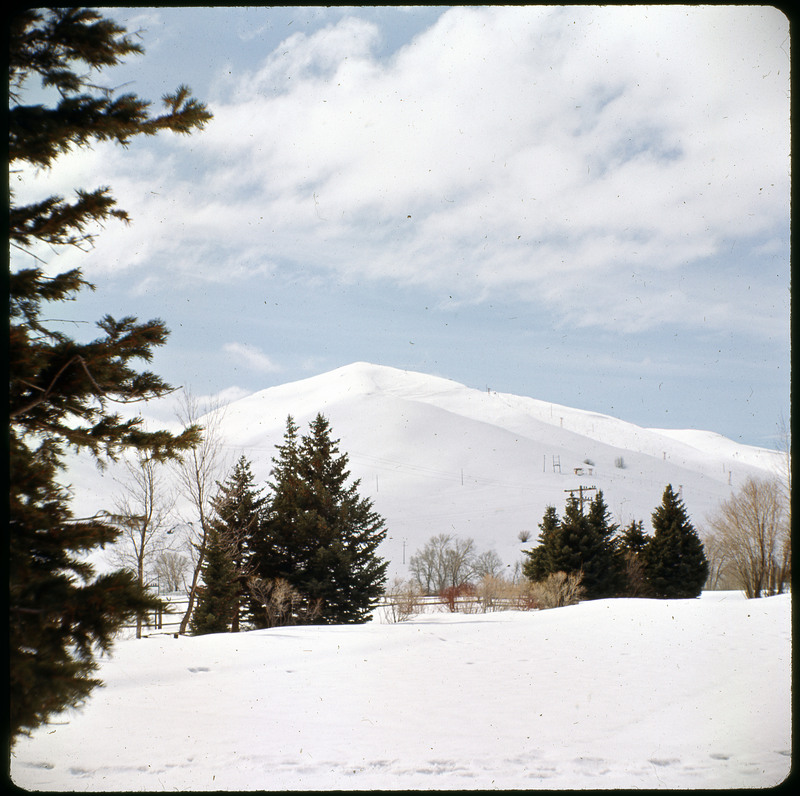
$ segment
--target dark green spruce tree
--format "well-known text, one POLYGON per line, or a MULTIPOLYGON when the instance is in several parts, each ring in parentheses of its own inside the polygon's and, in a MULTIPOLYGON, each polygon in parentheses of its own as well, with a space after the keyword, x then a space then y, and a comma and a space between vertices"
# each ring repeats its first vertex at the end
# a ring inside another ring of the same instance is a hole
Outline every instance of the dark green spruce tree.
POLYGON ((582 583, 586 590, 587 599, 598 597, 612 597, 622 595, 625 587, 625 569, 624 558, 620 550, 616 536, 619 527, 613 520, 605 502, 603 492, 599 490, 592 501, 587 512, 588 534, 588 553, 583 567, 584 577, 582 583))
POLYGON ((619 536, 619 549, 624 561, 625 572, 623 596, 631 597, 647 597, 651 594, 646 578, 646 552, 650 538, 644 531, 642 521, 633 521, 619 536))
POLYGON ((528 559, 523 566, 523 573, 530 579, 535 581, 544 580, 548 575, 561 571, 569 574, 582 572, 586 598, 591 599, 614 596, 621 590, 623 582, 623 561, 617 550, 614 534, 618 527, 611 522, 602 492, 598 492, 586 512, 581 500, 573 494, 568 498, 563 516, 560 520, 553 507, 547 507, 540 529, 539 546, 526 552, 528 559))
POLYGON ((250 462, 242 455, 225 481, 219 485, 218 492, 212 501, 214 515, 210 523, 226 547, 234 572, 234 600, 230 631, 235 632, 240 631, 240 621, 247 605, 249 593, 248 578, 252 574, 253 560, 252 545, 260 533, 265 516, 266 498, 255 484, 250 462))
MULTIPOLYGON (((252 576, 259 579, 264 586, 265 592, 269 592, 272 584, 277 579, 287 580, 304 562, 305 554, 301 549, 301 539, 295 532, 300 511, 299 444, 299 429, 291 415, 287 418, 283 444, 276 446, 277 454, 272 460, 273 465, 268 485, 271 491, 265 509, 265 515, 258 531, 250 541, 249 569, 252 576)), ((251 593, 248 598, 248 611, 251 624, 256 627, 265 627, 266 619, 262 601, 264 594, 251 593)), ((307 603, 307 597, 301 596, 303 600, 307 603)))
POLYGON ((560 522, 555 506, 547 506, 542 521, 539 525, 540 531, 538 539, 538 545, 532 549, 524 551, 526 559, 523 563, 523 574, 530 580, 534 582, 546 579, 549 574, 558 571, 558 556, 561 549, 560 538, 560 522))
POLYGON ((699 596, 708 574, 708 564, 702 543, 691 523, 683 502, 669 484, 664 491, 661 504, 652 514, 653 534, 645 550, 646 579, 654 597, 661 598, 693 598, 699 596))
POLYGON ((294 585, 301 592, 321 601, 321 622, 326 623, 365 623, 383 591, 388 563, 377 555, 377 548, 387 535, 383 518, 373 510, 371 500, 358 496, 359 480, 350 481, 347 453, 339 453, 339 441, 331 438, 330 423, 319 413, 310 425, 309 433, 303 437, 299 455, 299 474, 302 485, 301 495, 300 536, 311 541, 307 569, 294 585))
MULTIPOLYGON (((161 320, 139 323, 134 316, 117 319, 107 315, 98 324, 100 335, 90 342, 77 342, 59 325, 53 304, 74 299, 83 288, 93 288, 75 268, 61 273, 42 257, 54 258, 64 246, 81 247, 91 242, 96 224, 110 219, 129 220, 106 188, 76 191, 74 199, 48 195, 28 204, 17 204, 12 191, 9 210, 9 482, 9 553, 10 739, 38 727, 54 713, 82 702, 98 684, 96 651, 109 649, 118 628, 160 603, 142 590, 131 574, 119 571, 96 577, 84 555, 113 542, 120 533, 99 511, 93 518, 74 518, 63 482, 66 450, 88 451, 100 461, 134 450, 146 451, 153 460, 169 460, 198 442, 200 431, 193 426, 180 435, 143 429, 141 418, 123 419, 111 406, 163 396, 173 389, 152 372, 138 369, 137 361, 150 362, 154 348, 165 343, 168 332, 161 320)), ((186 133, 203 126, 211 114, 183 87, 164 99, 165 113, 152 116, 148 103, 131 94, 118 95, 98 87, 95 72, 143 50, 125 31, 93 10, 70 8, 29 8, 9 15, 9 164, 14 186, 33 170, 56 168, 59 155, 101 140, 126 144, 137 135, 169 130, 186 133), (26 92, 38 83, 52 102, 25 103, 26 92)))
POLYGON ((645 534, 642 521, 632 521, 628 527, 621 533, 619 543, 622 550, 640 555, 644 553, 649 541, 649 536, 645 534))
POLYGON ((314 621, 324 624, 365 622, 382 592, 388 563, 378 556, 377 549, 386 534, 383 518, 374 511, 370 500, 359 495, 359 480, 350 481, 347 453, 340 453, 338 440, 332 440, 329 421, 318 414, 307 433, 298 443, 296 427, 290 417, 284 444, 280 447, 273 471, 273 492, 264 529, 267 555, 261 562, 260 575, 265 579, 283 578, 306 599, 319 605, 319 614, 314 621))
POLYGON ((195 635, 227 632, 231 630, 238 606, 237 601, 238 591, 237 572, 229 546, 217 527, 212 526, 209 531, 202 573, 203 584, 198 590, 197 602, 190 621, 191 632, 195 635))

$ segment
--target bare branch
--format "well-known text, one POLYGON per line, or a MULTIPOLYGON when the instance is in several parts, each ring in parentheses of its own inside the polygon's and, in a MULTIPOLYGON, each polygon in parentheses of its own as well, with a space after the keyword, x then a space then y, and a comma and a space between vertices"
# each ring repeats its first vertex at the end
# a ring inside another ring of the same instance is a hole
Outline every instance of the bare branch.
POLYGON ((223 471, 225 460, 221 431, 221 424, 224 417, 225 405, 218 399, 212 399, 202 406, 190 392, 184 391, 176 416, 184 426, 200 425, 202 419, 203 433, 200 442, 183 456, 175 468, 181 491, 192 507, 197 525, 192 522, 187 523, 194 530, 190 542, 197 555, 194 564, 187 608, 180 627, 181 635, 186 632, 195 603, 200 576, 206 553, 212 506, 212 492, 223 471))

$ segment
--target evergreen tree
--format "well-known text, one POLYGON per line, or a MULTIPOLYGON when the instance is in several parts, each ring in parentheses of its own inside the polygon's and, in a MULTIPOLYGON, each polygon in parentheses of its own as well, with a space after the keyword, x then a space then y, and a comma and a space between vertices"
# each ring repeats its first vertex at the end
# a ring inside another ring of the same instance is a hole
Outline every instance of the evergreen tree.
MULTIPOLYGON (((300 540, 295 533, 296 521, 300 512, 299 501, 299 429, 291 415, 287 418, 283 444, 276 446, 277 454, 272 460, 273 465, 269 485, 271 493, 267 501, 265 516, 257 534, 251 539, 249 564, 252 575, 262 583, 262 591, 269 590, 269 583, 277 579, 289 582, 288 578, 303 561, 299 548, 300 540)), ((266 620, 261 594, 252 594, 248 596, 250 622, 257 627, 264 627, 266 620)))
POLYGON ((259 555, 259 575, 265 580, 282 578, 311 602, 319 602, 320 611, 316 621, 322 624, 365 622, 382 591, 388 564, 377 556, 377 547, 386 535, 383 519, 373 510, 371 501, 358 495, 359 480, 349 481, 348 456, 339 452, 338 440, 331 440, 329 423, 321 414, 317 416, 298 445, 296 427, 290 417, 287 423, 287 431, 272 472, 274 493, 271 499, 259 555))
POLYGON ((652 514, 653 535, 646 549, 646 579, 656 598, 693 598, 699 596, 708 574, 708 565, 702 543, 690 521, 683 502, 668 484, 663 494, 662 503, 652 514))
POLYGON ((550 574, 557 571, 556 560, 557 555, 560 550, 560 522, 555 506, 547 506, 542 521, 539 525, 540 531, 537 546, 531 550, 523 552, 527 557, 523 564, 523 574, 530 580, 535 582, 543 580, 550 574))
POLYGON ((555 571, 562 571, 569 574, 582 571, 584 566, 594 551, 588 520, 583 510, 583 505, 573 493, 567 500, 559 531, 559 545, 554 555, 553 564, 555 571))
POLYGON ((216 527, 212 527, 209 532, 207 541, 206 554, 202 570, 203 586, 198 589, 198 600, 192 615, 190 625, 192 633, 196 635, 227 632, 231 629, 238 606, 237 602, 238 588, 237 571, 228 545, 216 527))
POLYGON ((322 601, 322 623, 365 622, 383 590, 388 563, 379 558, 375 551, 386 535, 383 518, 373 511, 371 501, 358 495, 359 480, 349 482, 348 455, 339 453, 338 440, 332 440, 330 425, 326 418, 319 413, 310 426, 310 433, 302 438, 299 461, 299 474, 303 484, 300 523, 300 537, 312 540, 311 556, 299 582, 294 584, 299 591, 322 601))
MULTIPOLYGON (((199 429, 191 427, 181 434, 143 430, 141 419, 124 419, 109 409, 109 402, 127 403, 161 396, 173 389, 153 373, 136 370, 133 360, 151 361, 154 347, 164 345, 168 332, 161 321, 139 322, 132 316, 118 320, 106 315, 98 324, 101 336, 87 343, 78 343, 42 315, 46 304, 73 299, 80 290, 92 287, 76 268, 53 276, 51 266, 20 267, 10 262, 9 418, 10 510, 9 523, 10 719, 12 739, 42 724, 50 714, 81 702, 99 682, 94 676, 96 650, 108 650, 119 627, 160 602, 148 596, 128 573, 117 572, 95 578, 85 555, 115 540, 120 531, 100 516, 77 520, 70 511, 68 491, 60 484, 66 447, 113 459, 126 450, 145 451, 155 461, 170 459, 198 442, 199 429)), ((52 168, 60 154, 105 139, 127 144, 134 136, 168 130, 185 133, 202 126, 211 114, 182 87, 165 99, 166 113, 151 117, 148 103, 129 93, 116 98, 111 90, 97 89, 89 79, 89 71, 118 63, 125 56, 143 51, 122 29, 88 8, 25 9, 9 19, 9 167, 52 168), (23 103, 25 92, 36 80, 56 98, 53 106, 23 103)), ((12 193, 9 211, 9 243, 14 256, 58 251, 59 247, 91 243, 93 224, 112 218, 129 221, 105 187, 92 191, 79 190, 73 201, 54 195, 26 205, 16 205, 12 193)))
POLYGON ((603 492, 599 490, 590 504, 587 516, 588 528, 587 552, 582 569, 584 574, 582 584, 586 590, 586 599, 617 596, 624 591, 625 582, 624 569, 624 558, 620 550, 616 536, 619 527, 612 519, 605 502, 603 492))
POLYGON ((619 548, 625 564, 625 578, 624 595, 631 597, 644 597, 651 596, 651 592, 647 584, 645 575, 646 559, 646 552, 650 537, 644 533, 642 521, 632 521, 628 527, 624 530, 619 539, 619 548))
POLYGON ((261 530, 265 509, 266 499, 255 486, 250 463, 242 454, 228 478, 219 486, 219 490, 212 502, 215 515, 212 519, 212 526, 225 544, 234 571, 235 587, 235 597, 231 623, 232 632, 239 632, 241 609, 247 600, 248 592, 247 583, 252 567, 252 542, 261 530))
POLYGON ((643 553, 646 548, 650 538, 644 532, 642 521, 634 521, 623 531, 620 537, 620 547, 623 551, 633 553, 638 555, 643 553))
POLYGON ((602 492, 598 492, 591 504, 588 512, 584 512, 582 503, 574 494, 568 498, 563 517, 559 520, 554 507, 548 507, 540 527, 539 546, 527 552, 528 558, 523 568, 524 574, 533 581, 540 581, 557 572, 574 573, 583 572, 582 582, 587 600, 613 596, 621 590, 623 581, 623 561, 617 550, 614 535, 618 527, 611 522, 602 492))

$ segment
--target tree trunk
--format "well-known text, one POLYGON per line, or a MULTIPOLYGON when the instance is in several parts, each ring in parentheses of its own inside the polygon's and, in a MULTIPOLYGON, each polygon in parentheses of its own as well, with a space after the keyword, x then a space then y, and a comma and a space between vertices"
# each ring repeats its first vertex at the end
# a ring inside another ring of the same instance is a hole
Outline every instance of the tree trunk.
MULTIPOLYGON (((144 586, 144 579, 143 560, 141 556, 140 556, 137 563, 138 565, 138 569, 137 573, 139 586, 143 588, 144 586)), ((137 614, 136 636, 137 640, 142 638, 142 629, 143 623, 141 614, 137 614)))
POLYGON ((205 520, 202 524, 203 531, 200 545, 198 551, 198 560, 194 570, 189 595, 187 609, 182 619, 179 631, 181 635, 185 634, 190 620, 196 598, 199 578, 204 560, 206 550, 207 534, 205 520))

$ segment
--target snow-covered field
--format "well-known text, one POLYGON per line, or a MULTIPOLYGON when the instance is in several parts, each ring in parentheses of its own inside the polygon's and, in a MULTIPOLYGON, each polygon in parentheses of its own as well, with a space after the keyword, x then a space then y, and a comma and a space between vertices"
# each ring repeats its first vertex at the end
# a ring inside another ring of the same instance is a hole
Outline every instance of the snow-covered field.
POLYGON ((100 669, 107 686, 94 692, 83 710, 58 716, 15 746, 10 773, 16 785, 33 790, 268 790, 638 788, 727 788, 774 786, 788 775, 791 763, 790 661, 791 600, 788 595, 748 601, 736 592, 710 592, 695 600, 603 600, 547 611, 476 614, 426 614, 396 625, 381 618, 362 626, 304 627, 198 637, 158 636, 120 641, 100 669))

